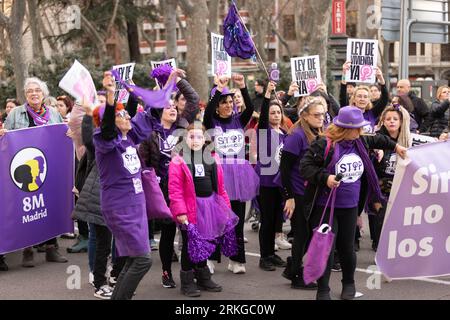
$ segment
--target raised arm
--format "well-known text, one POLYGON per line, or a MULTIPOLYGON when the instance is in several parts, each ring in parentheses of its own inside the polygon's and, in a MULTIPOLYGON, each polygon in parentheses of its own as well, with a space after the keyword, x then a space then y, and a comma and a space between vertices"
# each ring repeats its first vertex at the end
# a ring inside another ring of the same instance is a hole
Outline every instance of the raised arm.
POLYGON ((261 107, 261 111, 258 124, 258 129, 268 129, 269 127, 269 109, 271 94, 274 89, 275 91, 275 86, 276 86, 275 82, 269 82, 268 86, 267 87, 264 99, 261 107))
POLYGON ((383 75, 380 68, 376 67, 376 75, 378 82, 380 84, 381 94, 381 98, 374 102, 372 111, 375 117, 378 118, 381 114, 387 105, 389 101, 389 95, 383 75))
POLYGON ((180 91, 186 99, 186 103, 185 108, 181 116, 186 119, 188 123, 192 123, 196 118, 196 117, 199 112, 199 103, 200 99, 198 94, 186 79, 178 78, 177 81, 177 86, 180 91))
POLYGON ((104 115, 101 124, 101 135, 104 140, 110 141, 116 138, 118 134, 115 123, 115 89, 116 87, 114 79, 110 71, 104 73, 103 85, 107 92, 107 98, 104 115))
POLYGON ((225 76, 217 77, 216 75, 215 82, 217 84, 215 93, 211 100, 209 101, 205 110, 204 116, 203 123, 206 129, 210 129, 213 128, 213 119, 220 102, 221 94, 224 89, 227 85, 229 81, 229 78, 225 76))
POLYGON ((245 127, 251 119, 252 116, 254 111, 254 106, 251 99, 247 89, 246 87, 245 80, 244 76, 240 74, 233 74, 232 78, 234 82, 238 87, 241 91, 242 95, 246 108, 241 114, 239 118, 241 123, 242 127, 245 127))

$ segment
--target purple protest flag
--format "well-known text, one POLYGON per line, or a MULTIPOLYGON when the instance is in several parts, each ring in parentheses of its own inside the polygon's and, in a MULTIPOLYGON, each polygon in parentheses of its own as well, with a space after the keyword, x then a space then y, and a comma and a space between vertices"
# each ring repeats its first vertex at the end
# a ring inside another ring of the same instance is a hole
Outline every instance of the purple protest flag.
POLYGON ((68 128, 64 123, 10 131, 0 138, 0 178, 2 182, 0 197, 1 208, 0 213, 0 254, 16 251, 48 240, 65 233, 73 232, 73 222, 71 218, 74 202, 72 191, 74 183, 74 148, 71 139, 66 136, 68 128))
POLYGON ((169 102, 173 91, 175 87, 175 80, 173 80, 164 88, 160 90, 154 90, 154 91, 137 87, 139 86, 129 84, 122 80, 116 70, 110 70, 115 79, 120 83, 133 95, 144 103, 148 107, 159 109, 165 108, 169 106, 169 102))
POLYGON ((223 26, 224 42, 224 47, 229 56, 234 57, 239 57, 243 59, 249 59, 256 55, 256 49, 254 43, 242 22, 240 21, 238 10, 234 1, 230 4, 230 8, 226 18, 225 18, 223 26))
POLYGON ((211 255, 215 251, 216 245, 213 241, 209 241, 203 237, 199 234, 198 230, 194 224, 190 223, 183 226, 186 228, 188 235, 188 251, 190 260, 194 263, 198 263, 207 260, 211 255))
POLYGON ((408 160, 398 159, 394 178, 385 218, 376 256, 376 262, 381 272, 392 279, 419 277, 441 276, 450 274, 450 213, 449 209, 450 195, 449 191, 450 171, 450 141, 419 145, 408 150, 408 160))

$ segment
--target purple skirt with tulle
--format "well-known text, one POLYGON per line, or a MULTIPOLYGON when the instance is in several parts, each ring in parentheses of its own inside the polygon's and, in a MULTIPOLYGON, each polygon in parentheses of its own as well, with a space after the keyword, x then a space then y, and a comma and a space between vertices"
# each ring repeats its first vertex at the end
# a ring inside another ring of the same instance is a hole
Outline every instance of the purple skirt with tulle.
POLYGON ((238 216, 231 210, 223 198, 216 194, 214 194, 207 198, 197 197, 197 229, 199 233, 204 239, 211 240, 215 240, 221 237, 230 231, 234 231, 234 227, 238 224, 239 220, 238 216))
POLYGON ((223 169, 225 188, 230 199, 243 202, 252 200, 254 198, 259 194, 259 178, 253 167, 251 165, 247 160, 237 159, 226 159, 221 165, 223 169))

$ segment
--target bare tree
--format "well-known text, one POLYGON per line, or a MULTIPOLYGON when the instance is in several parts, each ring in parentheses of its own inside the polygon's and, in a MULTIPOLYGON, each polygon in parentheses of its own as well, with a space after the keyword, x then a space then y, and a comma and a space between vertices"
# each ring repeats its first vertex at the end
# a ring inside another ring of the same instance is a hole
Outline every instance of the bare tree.
POLYGON ((32 35, 33 42, 32 46, 33 50, 33 55, 35 59, 44 57, 44 51, 42 42, 41 37, 40 25, 38 17, 39 17, 39 12, 37 0, 28 0, 28 19, 32 35))
POLYGON ((14 0, 12 4, 11 13, 10 17, 5 16, 4 14, 0 12, 0 24, 7 32, 11 48, 11 53, 14 72, 15 75, 16 91, 17 98, 22 101, 25 101, 25 97, 23 89, 24 82, 28 75, 28 65, 25 60, 22 38, 23 25, 26 9, 26 2, 22 0, 14 0))
POLYGON ((190 81, 202 99, 206 100, 208 96, 208 91, 209 87, 207 73, 208 50, 207 33, 206 21, 208 17, 208 10, 206 0, 195 0, 195 7, 192 0, 180 0, 180 4, 186 16, 187 24, 186 36, 187 48, 187 70, 190 81))
POLYGON ((216 33, 221 33, 218 29, 219 6, 219 4, 220 0, 210 0, 209 3, 208 10, 209 8, 209 19, 208 30, 211 34, 211 32, 216 33))
POLYGON ((308 55, 319 55, 320 57, 321 71, 322 79, 326 79, 328 49, 327 42, 328 44, 329 29, 331 13, 331 0, 297 0, 295 3, 295 12, 299 14, 295 14, 296 33, 296 37, 303 52, 308 55))
POLYGON ((177 36, 176 32, 177 22, 177 11, 178 0, 166 0, 161 3, 161 8, 163 12, 164 16, 164 23, 166 35, 166 51, 167 57, 176 58, 177 56, 177 36))
POLYGON ((250 12, 250 17, 252 33, 253 39, 263 61, 267 60, 266 44, 268 41, 268 37, 267 30, 270 30, 269 21, 267 18, 271 16, 273 8, 274 2, 273 0, 249 0, 248 3, 247 8, 250 12))

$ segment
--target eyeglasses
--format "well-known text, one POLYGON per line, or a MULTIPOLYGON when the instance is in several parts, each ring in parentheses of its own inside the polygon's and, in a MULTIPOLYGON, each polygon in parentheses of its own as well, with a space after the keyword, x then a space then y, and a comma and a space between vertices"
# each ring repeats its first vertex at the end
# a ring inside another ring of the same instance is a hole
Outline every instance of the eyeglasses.
POLYGON ((38 88, 36 89, 30 89, 26 90, 26 94, 41 93, 42 93, 42 89, 38 88))
POLYGON ((129 113, 125 110, 121 110, 117 112, 116 115, 117 116, 122 117, 120 118, 125 118, 129 116, 129 113))
POLYGON ((317 119, 320 119, 325 118, 325 113, 307 113, 317 119))

